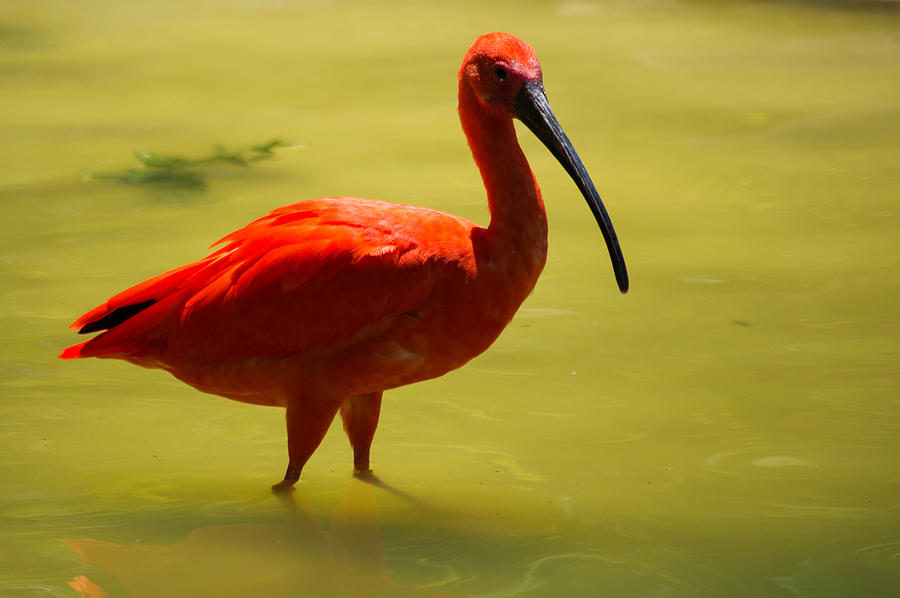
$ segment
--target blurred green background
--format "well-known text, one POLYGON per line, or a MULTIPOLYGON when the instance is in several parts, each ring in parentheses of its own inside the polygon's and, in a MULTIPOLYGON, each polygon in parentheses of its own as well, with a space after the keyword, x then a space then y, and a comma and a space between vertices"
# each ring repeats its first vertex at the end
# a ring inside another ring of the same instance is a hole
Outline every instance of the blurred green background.
POLYGON ((111 596, 326 596, 366 595, 555 596, 888 596, 900 592, 900 324, 897 226, 900 202, 900 3, 719 1, 401 2, 249 0, 124 1, 5 0, 0 9, 0 597, 75 596, 95 584, 111 596), (485 196, 455 115, 457 67, 475 36, 502 29, 524 37, 538 52, 550 101, 601 192, 619 234, 633 282, 628 296, 617 293, 603 242, 574 185, 536 139, 519 129, 550 213, 550 257, 539 286, 495 346, 461 370, 436 380, 387 393, 373 455, 380 486, 351 479, 351 451, 337 424, 311 460, 293 500, 281 502, 267 491, 285 465, 283 412, 203 395, 158 372, 109 361, 62 362, 57 352, 78 340, 65 326, 83 312, 139 280, 203 256, 208 244, 277 206, 321 195, 356 195, 440 208, 486 224, 485 196), (203 157, 219 144, 234 151, 273 139, 294 143, 246 169, 219 162, 196 168, 190 185, 174 180, 135 184, 83 176, 140 169, 135 151, 203 157))

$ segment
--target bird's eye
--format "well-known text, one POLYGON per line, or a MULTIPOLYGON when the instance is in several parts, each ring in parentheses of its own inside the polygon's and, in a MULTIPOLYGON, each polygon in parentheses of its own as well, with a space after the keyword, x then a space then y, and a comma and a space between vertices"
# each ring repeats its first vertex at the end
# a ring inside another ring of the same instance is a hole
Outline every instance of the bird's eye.
POLYGON ((498 65, 494 68, 493 72, 496 78, 501 81, 505 81, 507 79, 508 75, 506 68, 498 65))

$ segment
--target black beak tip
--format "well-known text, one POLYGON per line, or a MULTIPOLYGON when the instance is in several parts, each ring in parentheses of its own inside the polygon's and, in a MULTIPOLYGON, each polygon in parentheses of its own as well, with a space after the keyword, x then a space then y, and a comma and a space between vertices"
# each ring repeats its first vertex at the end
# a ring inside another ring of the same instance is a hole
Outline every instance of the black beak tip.
POLYGON ((611 256, 613 260, 613 267, 617 285, 621 294, 627 294, 630 285, 628 272, 623 258, 620 254, 611 256))

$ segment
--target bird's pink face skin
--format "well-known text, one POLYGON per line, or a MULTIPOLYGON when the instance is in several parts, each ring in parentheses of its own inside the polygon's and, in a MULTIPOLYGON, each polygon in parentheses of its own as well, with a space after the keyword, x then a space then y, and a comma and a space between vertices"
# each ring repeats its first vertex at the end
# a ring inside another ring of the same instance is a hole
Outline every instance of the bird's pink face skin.
POLYGON ((530 83, 540 84, 542 80, 541 69, 533 49, 523 41, 511 35, 494 33, 484 35, 477 39, 465 57, 460 73, 460 78, 467 81, 481 104, 499 116, 512 117, 514 104, 523 84, 530 83))

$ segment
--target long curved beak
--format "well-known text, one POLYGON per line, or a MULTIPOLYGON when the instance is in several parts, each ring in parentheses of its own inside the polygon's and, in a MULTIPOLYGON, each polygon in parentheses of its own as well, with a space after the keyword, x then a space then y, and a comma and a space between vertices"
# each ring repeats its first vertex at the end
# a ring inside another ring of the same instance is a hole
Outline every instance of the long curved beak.
POLYGON ((581 160, 558 122, 549 105, 542 83, 528 83, 524 84, 516 97, 513 111, 515 116, 528 127, 556 158, 574 181, 586 200, 601 230, 607 245, 619 290, 625 294, 630 286, 624 258, 613 225, 598 193, 581 160))

